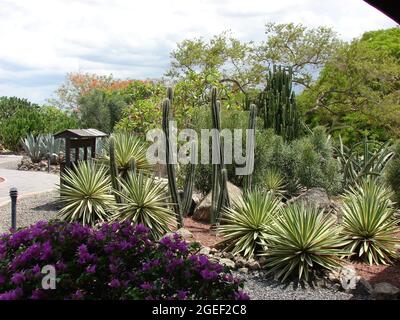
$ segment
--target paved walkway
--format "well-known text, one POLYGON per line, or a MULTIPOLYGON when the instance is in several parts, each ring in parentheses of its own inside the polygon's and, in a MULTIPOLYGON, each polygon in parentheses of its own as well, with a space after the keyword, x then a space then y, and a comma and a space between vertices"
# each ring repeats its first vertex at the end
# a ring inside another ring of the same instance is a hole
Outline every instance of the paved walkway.
POLYGON ((47 191, 54 190, 59 182, 59 176, 45 172, 20 171, 16 170, 17 166, 21 159, 21 156, 12 156, 0 155, 0 176, 6 180, 0 183, 0 206, 4 205, 10 200, 9 191, 12 186, 17 188, 19 197, 23 197, 34 194, 47 191))

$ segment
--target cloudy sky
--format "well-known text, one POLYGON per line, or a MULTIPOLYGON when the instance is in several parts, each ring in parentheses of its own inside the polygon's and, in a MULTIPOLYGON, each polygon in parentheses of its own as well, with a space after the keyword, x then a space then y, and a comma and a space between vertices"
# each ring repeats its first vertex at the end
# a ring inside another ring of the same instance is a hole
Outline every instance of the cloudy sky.
POLYGON ((360 0, 186 0, 6 0, 0 0, 0 95, 24 97, 38 103, 43 103, 63 81, 67 72, 92 72, 102 74, 110 74, 122 78, 153 78, 162 76, 169 64, 169 54, 174 48, 177 42, 186 38, 202 37, 207 38, 229 29, 241 40, 263 41, 265 22, 289 22, 302 23, 308 26, 328 25, 335 29, 343 39, 349 40, 360 35, 365 31, 395 26, 394 22, 381 13, 360 0))

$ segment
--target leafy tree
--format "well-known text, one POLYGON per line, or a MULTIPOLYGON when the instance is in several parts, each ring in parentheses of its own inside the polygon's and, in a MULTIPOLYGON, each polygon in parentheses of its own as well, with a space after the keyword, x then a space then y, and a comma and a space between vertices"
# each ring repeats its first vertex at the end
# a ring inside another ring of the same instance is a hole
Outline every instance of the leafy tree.
POLYGON ((310 123, 326 124, 333 130, 341 129, 341 134, 345 142, 354 142, 366 135, 379 140, 385 140, 394 135, 398 137, 400 133, 400 65, 396 57, 392 55, 392 50, 382 50, 372 45, 373 41, 368 39, 374 39, 371 34, 367 37, 363 37, 346 44, 342 44, 335 55, 325 65, 316 83, 302 93, 298 100, 301 108, 305 113, 310 123))
POLYGON ((121 113, 126 104, 122 96, 106 92, 99 89, 95 89, 88 94, 81 96, 78 101, 80 118, 82 126, 88 128, 95 128, 107 132, 112 132, 115 125, 121 118, 121 113))

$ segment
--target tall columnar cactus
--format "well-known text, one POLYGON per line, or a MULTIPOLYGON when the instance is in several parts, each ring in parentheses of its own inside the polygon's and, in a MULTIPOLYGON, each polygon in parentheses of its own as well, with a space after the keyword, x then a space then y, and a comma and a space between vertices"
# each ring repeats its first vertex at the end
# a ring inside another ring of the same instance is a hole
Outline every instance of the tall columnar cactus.
MULTIPOLYGON (((253 131, 255 134, 256 125, 257 107, 253 104, 251 104, 250 107, 249 116, 248 129, 253 131)), ((246 163, 248 164, 250 163, 254 163, 255 140, 255 136, 254 134, 254 139, 249 139, 251 137, 248 137, 248 141, 249 144, 247 153, 246 157, 247 157, 246 163)), ((252 187, 252 172, 244 177, 244 188, 247 192, 251 191, 252 187)))
MULTIPOLYGON (((118 169, 115 156, 115 140, 113 136, 110 136, 109 141, 109 156, 110 166, 109 164, 110 169, 110 173, 112 185, 114 191, 121 191, 119 190, 118 175, 118 169)), ((120 196, 115 192, 114 193, 115 199, 117 203, 121 203, 122 201, 120 196)))
MULTIPOLYGON (((166 98, 163 103, 163 121, 162 121, 165 138, 165 151, 167 169, 168 181, 168 185, 169 191, 173 204, 174 212, 176 213, 178 224, 178 228, 183 227, 183 217, 181 203, 176 183, 176 178, 175 165, 173 160, 172 147, 170 139, 169 125, 170 119, 170 110, 171 102, 169 98, 166 98)), ((168 87, 167 96, 172 98, 172 89, 168 87)))
POLYGON ((264 122, 264 128, 273 128, 276 134, 280 135, 287 141, 297 138, 300 133, 300 117, 297 108, 295 98, 295 94, 292 88, 292 70, 279 67, 274 67, 273 72, 270 71, 267 80, 267 86, 260 95, 259 100, 259 108, 263 110, 264 122))
POLYGON ((214 225, 218 223, 220 218, 221 209, 229 203, 229 197, 227 189, 227 174, 224 163, 223 148, 224 150, 223 143, 220 138, 221 125, 220 114, 220 103, 217 99, 217 89, 214 87, 211 92, 211 101, 212 123, 212 128, 216 130, 215 132, 214 141, 216 148, 215 155, 213 149, 213 154, 212 158, 213 162, 212 167, 212 201, 211 220, 211 224, 214 225), (224 171, 226 176, 224 179, 224 171))
POLYGON ((184 193, 183 197, 182 206, 183 214, 186 216, 188 213, 192 204, 193 191, 194 187, 195 173, 195 166, 196 166, 195 162, 197 150, 196 145, 196 143, 192 143, 191 156, 192 154, 191 161, 189 164, 189 168, 188 173, 185 180, 184 189, 184 193))

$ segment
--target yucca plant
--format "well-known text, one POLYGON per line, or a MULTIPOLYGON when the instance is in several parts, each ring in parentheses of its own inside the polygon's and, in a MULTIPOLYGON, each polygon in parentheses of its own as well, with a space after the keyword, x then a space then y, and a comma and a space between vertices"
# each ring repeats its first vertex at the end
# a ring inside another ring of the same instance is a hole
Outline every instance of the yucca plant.
MULTIPOLYGON (((125 133, 114 133, 112 136, 114 137, 115 155, 115 159, 117 164, 119 175, 124 178, 128 177, 128 173, 132 170, 132 165, 134 164, 136 170, 149 171, 151 167, 147 160, 146 155, 146 148, 143 142, 137 137, 131 134, 125 133)), ((101 158, 104 162, 109 162, 109 140, 105 141, 103 146, 104 150, 101 158)))
POLYGON ((119 204, 117 212, 113 215, 112 220, 124 221, 128 220, 136 224, 142 224, 150 228, 151 233, 155 239, 159 239, 166 233, 171 231, 176 224, 176 213, 169 208, 167 188, 165 184, 156 181, 150 177, 147 177, 142 173, 135 174, 129 173, 126 179, 120 179, 120 191, 115 191, 123 201, 119 204))
POLYGON ((284 178, 277 170, 272 169, 268 169, 265 173, 264 180, 264 187, 265 191, 270 192, 279 197, 283 197, 286 192, 285 186, 287 185, 284 178))
POLYGON ((24 150, 34 163, 38 163, 43 158, 42 137, 40 134, 36 138, 33 134, 29 134, 26 138, 22 139, 22 145, 24 150))
POLYGON ((277 279, 285 280, 291 275, 296 275, 300 281, 309 281, 311 272, 320 269, 333 269, 339 267, 341 262, 340 257, 343 253, 342 247, 344 242, 339 238, 339 229, 335 224, 335 220, 330 216, 324 214, 316 208, 307 208, 303 204, 293 203, 283 208, 271 226, 269 233, 264 242, 264 254, 268 260, 266 267, 269 268, 269 273, 274 273, 277 279))
POLYGON ((81 161, 71 169, 67 168, 66 173, 62 175, 63 182, 60 186, 60 203, 63 207, 59 212, 61 219, 70 222, 79 222, 85 225, 94 225, 108 220, 111 214, 115 209, 115 201, 114 197, 111 193, 111 184, 107 168, 101 165, 97 165, 91 161, 81 161))
POLYGON ((365 260, 370 264, 386 264, 398 257, 396 246, 399 242, 398 236, 395 235, 398 230, 397 225, 400 221, 395 219, 393 205, 391 199, 392 193, 389 189, 382 185, 377 183, 371 179, 365 179, 361 183, 349 188, 349 189, 343 196, 343 204, 341 210, 343 222, 342 221, 343 229, 342 234, 348 242, 346 249, 358 257, 365 260))
POLYGON ((270 193, 266 193, 256 190, 244 194, 243 198, 234 203, 232 207, 224 209, 222 219, 222 223, 218 228, 218 233, 225 238, 222 243, 227 244, 226 250, 230 251, 235 255, 239 253, 247 257, 252 257, 257 250, 260 241, 265 238, 272 223, 273 219, 277 213, 280 206, 280 201, 270 193))

